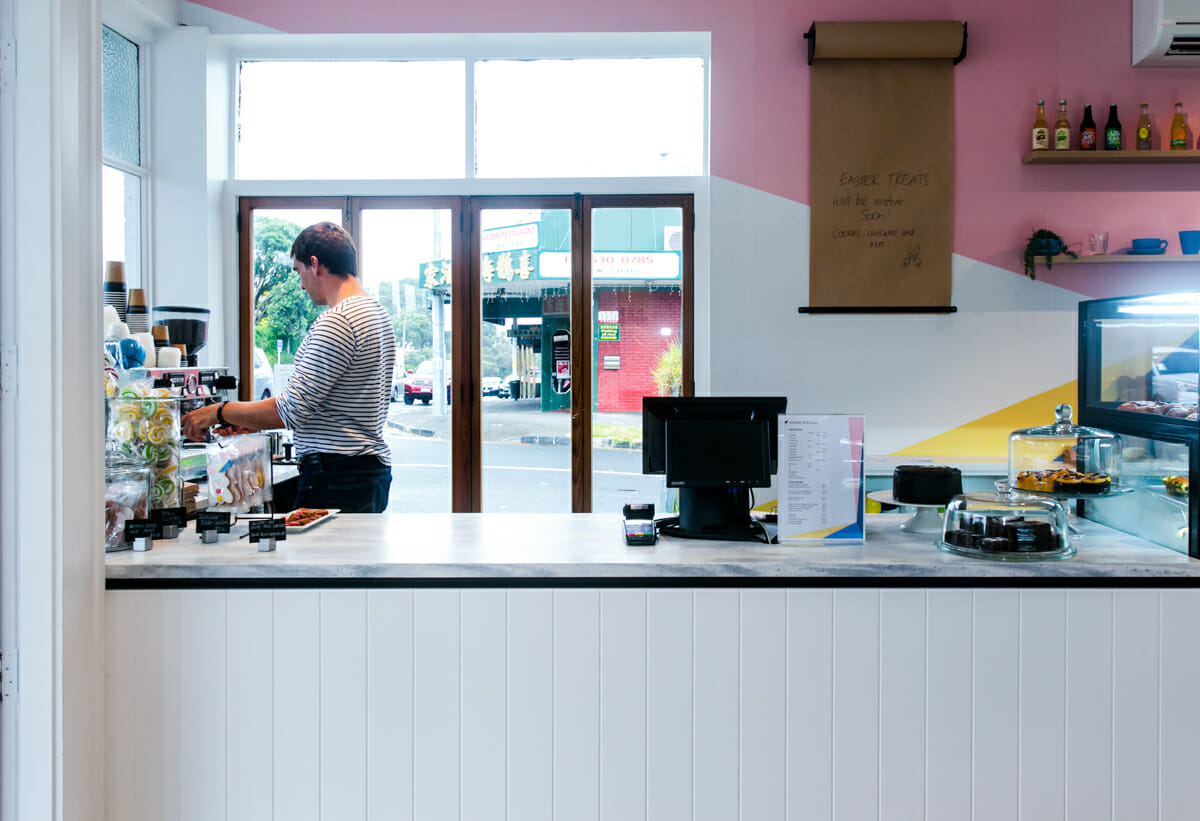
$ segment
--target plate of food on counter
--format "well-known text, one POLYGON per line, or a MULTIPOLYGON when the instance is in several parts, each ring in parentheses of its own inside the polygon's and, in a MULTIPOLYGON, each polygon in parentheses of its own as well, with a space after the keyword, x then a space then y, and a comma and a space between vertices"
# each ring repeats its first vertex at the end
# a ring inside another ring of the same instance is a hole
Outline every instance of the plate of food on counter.
POLYGON ((289 533, 301 533, 335 517, 341 509, 302 508, 289 512, 285 517, 285 525, 289 533))

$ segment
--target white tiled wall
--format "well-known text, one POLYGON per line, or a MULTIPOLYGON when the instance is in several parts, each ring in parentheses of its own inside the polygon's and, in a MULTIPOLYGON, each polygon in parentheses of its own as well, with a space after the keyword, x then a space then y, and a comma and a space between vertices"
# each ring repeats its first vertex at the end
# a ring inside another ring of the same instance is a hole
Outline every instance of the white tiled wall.
POLYGON ((449 589, 154 591, 108 592, 108 819, 124 821, 191 819, 511 819, 515 820, 760 819, 1026 819, 1194 821, 1200 814, 1200 591, 1184 590, 849 589, 449 589))

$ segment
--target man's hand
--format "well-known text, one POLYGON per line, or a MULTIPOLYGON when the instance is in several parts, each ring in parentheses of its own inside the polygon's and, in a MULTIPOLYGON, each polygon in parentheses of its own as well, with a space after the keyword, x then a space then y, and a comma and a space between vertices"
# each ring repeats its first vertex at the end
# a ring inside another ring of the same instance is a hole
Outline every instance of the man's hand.
POLYGON ((204 441, 206 431, 218 424, 217 417, 218 404, 209 404, 188 413, 182 419, 183 432, 186 438, 192 441, 204 441))

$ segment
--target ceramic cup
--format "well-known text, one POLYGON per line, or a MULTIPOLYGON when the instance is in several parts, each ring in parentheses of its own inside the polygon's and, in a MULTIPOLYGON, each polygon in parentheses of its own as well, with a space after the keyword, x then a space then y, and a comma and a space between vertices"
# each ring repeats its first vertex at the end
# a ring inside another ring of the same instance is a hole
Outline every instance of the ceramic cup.
POLYGON ((1168 241, 1160 238, 1136 238, 1132 240, 1132 248, 1139 251, 1148 250, 1160 251, 1166 248, 1168 241))
POLYGON ((1179 234, 1181 249, 1183 254, 1195 254, 1200 253, 1200 230, 1188 230, 1184 231, 1180 231, 1179 234))

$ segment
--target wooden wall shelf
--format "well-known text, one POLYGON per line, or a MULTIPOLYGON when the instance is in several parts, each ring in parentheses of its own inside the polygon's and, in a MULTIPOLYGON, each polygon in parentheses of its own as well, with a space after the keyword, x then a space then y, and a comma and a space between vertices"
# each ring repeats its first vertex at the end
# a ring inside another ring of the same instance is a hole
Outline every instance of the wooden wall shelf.
MULTIPOLYGON (((1063 255, 1057 255, 1052 258, 1053 265, 1058 265, 1104 263, 1187 263, 1200 264, 1200 255, 1165 254, 1153 255, 1111 254, 1107 255, 1081 255, 1076 258, 1063 255)), ((1038 255, 1035 259, 1037 264, 1046 264, 1047 257, 1038 255)))
POLYGON ((1023 157, 1022 164, 1029 165, 1111 165, 1134 164, 1189 164, 1200 163, 1200 150, 1156 150, 1086 151, 1072 150, 1066 151, 1042 150, 1030 152, 1023 157))

